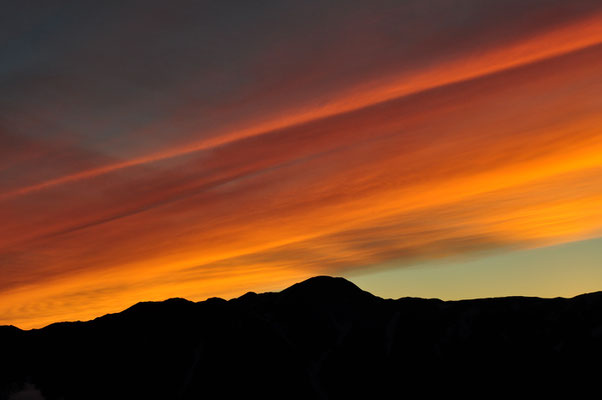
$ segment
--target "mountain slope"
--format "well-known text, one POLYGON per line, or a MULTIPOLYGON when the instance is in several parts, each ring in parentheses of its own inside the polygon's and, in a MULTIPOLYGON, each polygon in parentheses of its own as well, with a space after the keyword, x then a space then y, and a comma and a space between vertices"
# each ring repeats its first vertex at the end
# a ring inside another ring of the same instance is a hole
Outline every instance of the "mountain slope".
POLYGON ((446 302, 434 299, 403 298, 398 300, 386 300, 376 297, 341 278, 315 277, 277 293, 250 294, 228 301, 215 298, 196 303, 181 299, 140 303, 120 313, 107 315, 88 322, 58 323, 39 330, 23 331, 13 327, 0 327, 0 398, 4 398, 27 382, 35 385, 47 399, 181 399, 246 397, 279 398, 375 398, 406 397, 418 390, 422 397, 442 393, 487 396, 503 393, 513 395, 518 390, 535 395, 566 393, 574 394, 598 383, 602 351, 602 291, 569 299, 549 299, 513 297, 446 302))

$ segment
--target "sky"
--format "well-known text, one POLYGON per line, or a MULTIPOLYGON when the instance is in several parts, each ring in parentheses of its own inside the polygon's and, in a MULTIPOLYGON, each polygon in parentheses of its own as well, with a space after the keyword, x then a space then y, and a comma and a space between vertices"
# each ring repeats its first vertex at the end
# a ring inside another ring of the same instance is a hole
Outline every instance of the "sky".
POLYGON ((602 89, 602 3, 598 0, 520 0, 228 1, 103 1, 8 1, 0 15, 0 321, 29 330, 62 320, 85 320, 121 310, 137 302, 182 297, 197 301, 215 296, 230 298, 251 291, 279 290, 314 275, 342 275, 375 294, 394 298, 413 296, 453 299, 509 295, 568 296, 602 289, 602 89))

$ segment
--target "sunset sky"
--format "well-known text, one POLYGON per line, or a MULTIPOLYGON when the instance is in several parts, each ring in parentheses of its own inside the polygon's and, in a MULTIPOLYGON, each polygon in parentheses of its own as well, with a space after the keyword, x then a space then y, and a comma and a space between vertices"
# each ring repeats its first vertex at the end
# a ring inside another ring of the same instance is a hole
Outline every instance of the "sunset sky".
POLYGON ((230 298, 252 291, 278 290, 316 274, 345 276, 363 288, 383 297, 419 296, 452 299, 510 295, 569 296, 602 289, 602 4, 601 0, 179 1, 40 1, 6 1, 0 16, 0 323, 27 329, 65 320, 84 320, 121 310, 139 301, 182 297, 197 301, 215 296, 230 298))

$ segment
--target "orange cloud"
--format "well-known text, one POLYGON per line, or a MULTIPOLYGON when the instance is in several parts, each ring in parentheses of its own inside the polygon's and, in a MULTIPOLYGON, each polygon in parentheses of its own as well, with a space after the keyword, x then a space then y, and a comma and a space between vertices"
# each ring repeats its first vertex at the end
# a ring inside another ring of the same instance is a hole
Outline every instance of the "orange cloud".
POLYGON ((248 289, 271 290, 317 273, 333 273, 362 268, 377 268, 381 263, 439 257, 489 248, 538 246, 596 236, 601 232, 602 168, 602 44, 602 17, 595 15, 587 19, 541 31, 536 36, 518 39, 476 54, 461 56, 400 74, 352 86, 343 91, 328 94, 322 104, 296 109, 292 104, 288 113, 260 116, 264 123, 218 133, 200 142, 136 158, 93 167, 5 192, 0 197, 0 217, 5 224, 0 231, 0 261, 4 274, 0 284, 0 324, 11 323, 24 328, 38 327, 56 320, 86 318, 121 309, 137 301, 181 296, 196 300, 216 295, 233 296, 248 289))
POLYGON ((49 180, 0 194, 0 200, 46 189, 54 186, 91 178, 123 169, 156 162, 222 146, 231 142, 319 119, 356 110, 396 98, 442 86, 471 79, 568 53, 602 43, 602 14, 597 14, 585 19, 541 33, 531 38, 518 40, 502 47, 488 50, 480 54, 452 60, 427 68, 422 68, 397 76, 388 77, 376 82, 367 82, 341 93, 331 94, 324 105, 303 110, 292 110, 282 116, 275 116, 267 122, 252 127, 242 126, 231 132, 223 132, 201 142, 133 159, 102 166, 49 180))

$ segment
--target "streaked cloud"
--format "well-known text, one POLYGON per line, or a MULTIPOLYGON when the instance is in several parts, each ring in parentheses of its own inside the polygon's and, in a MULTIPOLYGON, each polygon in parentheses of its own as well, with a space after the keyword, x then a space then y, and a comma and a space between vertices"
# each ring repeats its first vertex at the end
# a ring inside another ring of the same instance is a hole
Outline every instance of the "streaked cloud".
POLYGON ((396 2, 284 5, 275 1, 259 6, 191 3, 177 12, 154 3, 138 14, 132 6, 69 5, 37 11, 17 10, 28 18, 10 25, 14 38, 6 51, 11 62, 0 68, 0 86, 10 95, 0 101, 0 227, 0 322, 32 327, 63 319, 89 318, 123 308, 137 301, 179 296, 193 299, 240 294, 247 290, 272 290, 317 273, 337 274, 435 258, 481 250, 534 247, 599 236, 602 231, 600 204, 602 197, 602 9, 598 2, 508 1, 501 11, 494 3, 475 1, 396 2))

